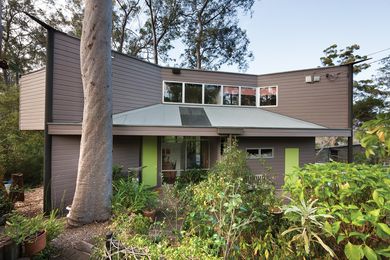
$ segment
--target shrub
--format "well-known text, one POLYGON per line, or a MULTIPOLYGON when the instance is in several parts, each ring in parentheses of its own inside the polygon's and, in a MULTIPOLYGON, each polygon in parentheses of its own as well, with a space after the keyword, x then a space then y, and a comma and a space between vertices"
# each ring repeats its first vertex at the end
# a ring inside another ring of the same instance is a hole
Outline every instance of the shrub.
POLYGON ((187 170, 182 172, 177 180, 177 184, 176 184, 178 189, 183 189, 188 186, 191 185, 196 184, 206 179, 208 174, 208 171, 203 169, 190 169, 192 170, 187 170))
POLYGON ((351 259, 361 259, 364 255, 369 259, 375 259, 381 256, 390 257, 390 250, 387 246, 390 242, 390 229, 389 225, 390 205, 390 170, 379 166, 333 163, 318 165, 308 165, 301 169, 294 172, 296 183, 286 183, 285 188, 295 200, 306 198, 318 199, 318 212, 331 214, 334 218, 322 223, 325 231, 322 235, 327 237, 325 242, 331 246, 337 255, 351 259))
POLYGON ((148 207, 152 207, 156 206, 158 197, 156 192, 153 191, 149 188, 142 184, 135 183, 130 177, 125 179, 119 179, 113 183, 113 194, 112 205, 114 213, 127 212, 137 212, 142 210, 148 207))
MULTIPOLYGON (((13 204, 11 200, 9 199, 8 195, 5 190, 0 187, 0 225, 3 225, 6 219, 6 215, 10 213, 11 212, 13 208, 13 204)), ((1 186, 3 184, 1 183, 0 183, 1 186)))

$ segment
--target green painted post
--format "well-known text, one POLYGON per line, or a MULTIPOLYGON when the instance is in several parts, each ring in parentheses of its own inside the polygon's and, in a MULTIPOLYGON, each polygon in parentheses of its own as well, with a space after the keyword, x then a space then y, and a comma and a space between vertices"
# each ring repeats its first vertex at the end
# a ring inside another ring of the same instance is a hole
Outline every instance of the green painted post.
POLYGON ((158 157, 157 148, 157 137, 153 136, 145 136, 144 138, 143 136, 142 147, 142 166, 144 167, 142 171, 142 182, 144 185, 151 186, 153 187, 157 185, 157 155, 158 157))
POLYGON ((299 148, 285 148, 285 183, 290 182, 295 182, 296 180, 297 179, 293 177, 291 173, 292 173, 295 167, 299 167, 299 148))

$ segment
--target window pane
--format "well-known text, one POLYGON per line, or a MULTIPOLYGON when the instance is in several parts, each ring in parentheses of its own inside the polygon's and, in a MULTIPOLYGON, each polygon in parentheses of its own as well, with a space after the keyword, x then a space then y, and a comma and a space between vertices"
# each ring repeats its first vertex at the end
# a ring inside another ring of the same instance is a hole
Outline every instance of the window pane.
POLYGON ((177 102, 181 103, 182 101, 182 83, 165 82, 164 91, 164 102, 177 102))
POLYGON ((267 87, 263 88, 260 88, 260 106, 276 106, 277 102, 277 87, 267 87))
POLYGON ((205 85, 205 94, 204 100, 205 104, 221 104, 221 86, 215 85, 205 85))
POLYGON ((254 158, 259 158, 259 149, 255 148, 247 148, 246 151, 248 155, 247 155, 249 159, 254 158))
POLYGON ((244 106, 256 106, 256 88, 241 87, 241 105, 244 106))
POLYGON ((223 88, 223 104, 226 105, 238 105, 239 103, 239 87, 225 86, 223 88))
POLYGON ((262 148, 261 151, 261 158, 273 158, 273 149, 271 148, 262 148))
POLYGON ((202 85, 200 84, 190 84, 186 83, 185 86, 185 103, 194 103, 201 104, 202 102, 202 85))
POLYGON ((186 145, 187 145, 186 150, 187 164, 186 169, 202 169, 209 168, 209 148, 208 141, 202 140, 201 141, 200 137, 195 137, 197 138, 192 138, 187 140, 186 145))

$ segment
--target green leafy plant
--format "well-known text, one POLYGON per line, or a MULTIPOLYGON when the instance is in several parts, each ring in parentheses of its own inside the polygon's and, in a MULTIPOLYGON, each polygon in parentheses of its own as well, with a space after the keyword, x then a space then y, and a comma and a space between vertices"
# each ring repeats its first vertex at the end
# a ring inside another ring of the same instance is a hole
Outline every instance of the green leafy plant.
MULTIPOLYGON (((0 187, 0 225, 3 225, 6 219, 7 214, 8 214, 12 211, 13 207, 13 204, 5 190, 0 187)), ((3 184, 1 183, 0 183, 1 186, 3 184)))
POLYGON ((206 179, 208 174, 208 171, 203 169, 190 169, 192 170, 187 170, 182 172, 176 182, 177 182, 176 186, 178 189, 182 189, 190 185, 196 184, 206 179))
POLYGON ((50 241, 56 237, 62 232, 65 224, 56 218, 56 212, 52 211, 48 219, 45 218, 43 214, 39 214, 35 217, 29 218, 15 212, 11 214, 6 223, 5 234, 13 239, 17 244, 21 244, 25 241, 29 239, 34 239, 36 235, 43 231, 47 231, 47 241, 50 241))
POLYGON ((318 210, 314 205, 318 200, 309 200, 307 203, 303 200, 300 201, 302 202, 298 203, 292 200, 293 204, 286 207, 285 212, 286 217, 290 219, 290 221, 295 224, 289 228, 282 233, 282 236, 286 235, 290 233, 296 233, 291 239, 289 243, 295 244, 298 248, 303 246, 304 251, 307 256, 314 255, 312 248, 314 243, 318 244, 324 249, 334 258, 335 254, 331 248, 327 245, 325 243, 320 237, 323 229, 323 225, 321 221, 328 218, 332 218, 332 215, 322 214, 318 214, 317 211, 318 210))
POLYGON ((113 183, 113 196, 112 205, 114 213, 123 212, 125 211, 130 212, 137 212, 141 211, 147 207, 155 206, 157 203, 158 194, 149 188, 142 184, 135 183, 131 178, 119 179, 113 183))

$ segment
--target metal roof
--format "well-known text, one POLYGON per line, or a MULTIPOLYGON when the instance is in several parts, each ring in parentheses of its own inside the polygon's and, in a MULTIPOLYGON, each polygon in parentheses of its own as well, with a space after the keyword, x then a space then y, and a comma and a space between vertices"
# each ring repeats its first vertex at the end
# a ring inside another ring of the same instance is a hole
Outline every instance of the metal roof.
POLYGON ((289 128, 312 129, 326 129, 325 127, 301 120, 282 115, 259 108, 216 106, 193 106, 182 104, 158 104, 113 115, 113 124, 127 126, 154 126, 181 127, 188 126, 188 122, 191 121, 191 111, 194 111, 192 127, 210 127, 221 128, 226 127, 233 128, 237 127, 242 128, 289 128), (207 117, 199 121, 199 114, 207 117), (186 122, 181 122, 184 117, 186 122))

